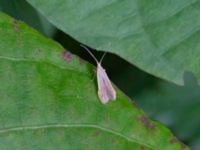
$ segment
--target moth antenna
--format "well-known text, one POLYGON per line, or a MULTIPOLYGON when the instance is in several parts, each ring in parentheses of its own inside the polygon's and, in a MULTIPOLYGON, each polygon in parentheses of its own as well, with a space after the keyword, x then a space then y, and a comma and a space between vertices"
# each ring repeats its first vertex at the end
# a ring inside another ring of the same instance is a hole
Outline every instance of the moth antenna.
POLYGON ((97 59, 89 49, 85 46, 81 44, 79 45, 84 48, 93 58, 96 62, 98 64, 99 63, 97 59))
POLYGON ((107 53, 108 52, 104 52, 104 53, 101 58, 100 61, 101 64, 102 62, 102 61, 107 53))

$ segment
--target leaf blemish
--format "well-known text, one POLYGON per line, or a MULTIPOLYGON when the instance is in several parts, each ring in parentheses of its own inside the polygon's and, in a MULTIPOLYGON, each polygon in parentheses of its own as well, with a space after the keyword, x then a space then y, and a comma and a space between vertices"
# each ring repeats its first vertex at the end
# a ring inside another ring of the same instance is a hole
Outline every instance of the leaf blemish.
POLYGON ((176 143, 180 144, 181 148, 181 150, 184 150, 186 147, 183 143, 179 142, 177 138, 173 136, 169 141, 170 144, 175 144, 176 143))
POLYGON ((140 147, 140 150, 145 150, 145 148, 142 144, 140 147))
POLYGON ((64 60, 68 62, 71 61, 72 57, 72 54, 68 51, 65 49, 63 53, 63 56, 64 60))
POLYGON ((19 27, 16 19, 13 19, 13 28, 15 32, 19 32, 19 27))
POLYGON ((97 137, 101 134, 101 131, 100 130, 96 130, 94 133, 94 136, 97 137))
POLYGON ((139 117, 139 121, 143 123, 144 126, 148 129, 155 129, 155 125, 149 121, 149 119, 144 115, 143 115, 139 117))

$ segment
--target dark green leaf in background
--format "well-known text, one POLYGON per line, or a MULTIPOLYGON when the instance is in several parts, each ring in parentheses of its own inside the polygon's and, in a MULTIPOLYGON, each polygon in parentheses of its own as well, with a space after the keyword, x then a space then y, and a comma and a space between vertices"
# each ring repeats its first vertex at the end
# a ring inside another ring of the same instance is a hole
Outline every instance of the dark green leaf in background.
POLYGON ((58 44, 42 36, 37 32, 26 25, 0 13, 0 109, 0 150, 27 149, 71 149, 95 149, 99 150, 106 149, 132 149, 139 150, 143 149, 148 150, 176 150, 189 149, 178 141, 167 128, 160 124, 152 121, 147 118, 143 111, 130 102, 129 99, 117 89, 117 100, 106 105, 102 105, 97 96, 96 81, 92 80, 93 69, 91 65, 72 55, 58 44))
POLYGON ((94 1, 88 0, 50 0, 26 0, 46 17, 55 26, 79 41, 99 50, 109 51, 119 55, 126 60, 147 72, 148 72, 156 76, 179 84, 183 84, 183 77, 184 71, 192 71, 194 74, 200 84, 200 36, 199 32, 200 22, 200 0, 153 0, 149 1, 145 0, 109 0, 111 1, 105 0, 94 1))

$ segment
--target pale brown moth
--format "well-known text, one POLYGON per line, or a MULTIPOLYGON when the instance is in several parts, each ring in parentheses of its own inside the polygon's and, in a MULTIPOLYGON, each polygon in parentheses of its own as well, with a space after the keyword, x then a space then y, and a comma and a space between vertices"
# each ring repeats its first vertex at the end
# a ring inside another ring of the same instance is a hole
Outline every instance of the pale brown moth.
POLYGON ((83 45, 79 45, 82 47, 91 55, 96 62, 97 64, 97 78, 98 90, 98 94, 100 101, 104 104, 105 104, 110 100, 115 100, 116 98, 116 94, 115 90, 112 85, 106 73, 104 68, 101 65, 101 63, 106 53, 105 52, 100 61, 97 60, 97 59, 87 47, 83 45))

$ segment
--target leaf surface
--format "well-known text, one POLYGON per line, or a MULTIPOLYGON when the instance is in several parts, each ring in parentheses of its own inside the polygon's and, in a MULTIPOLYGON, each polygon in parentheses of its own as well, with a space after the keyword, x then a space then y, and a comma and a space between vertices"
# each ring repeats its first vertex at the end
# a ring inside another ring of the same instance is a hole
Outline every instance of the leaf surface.
POLYGON ((71 150, 84 149, 113 149, 120 150, 124 149, 147 150, 175 150, 190 149, 181 143, 173 136, 169 130, 159 123, 149 120, 142 110, 137 107, 121 92, 117 89, 117 97, 116 101, 103 105, 100 102, 97 95, 96 82, 92 80, 93 71, 93 67, 76 56, 73 55, 57 43, 44 37, 23 23, 15 20, 0 12, 0 84, 1 82, 0 91, 0 150, 43 149, 67 149, 71 150))

